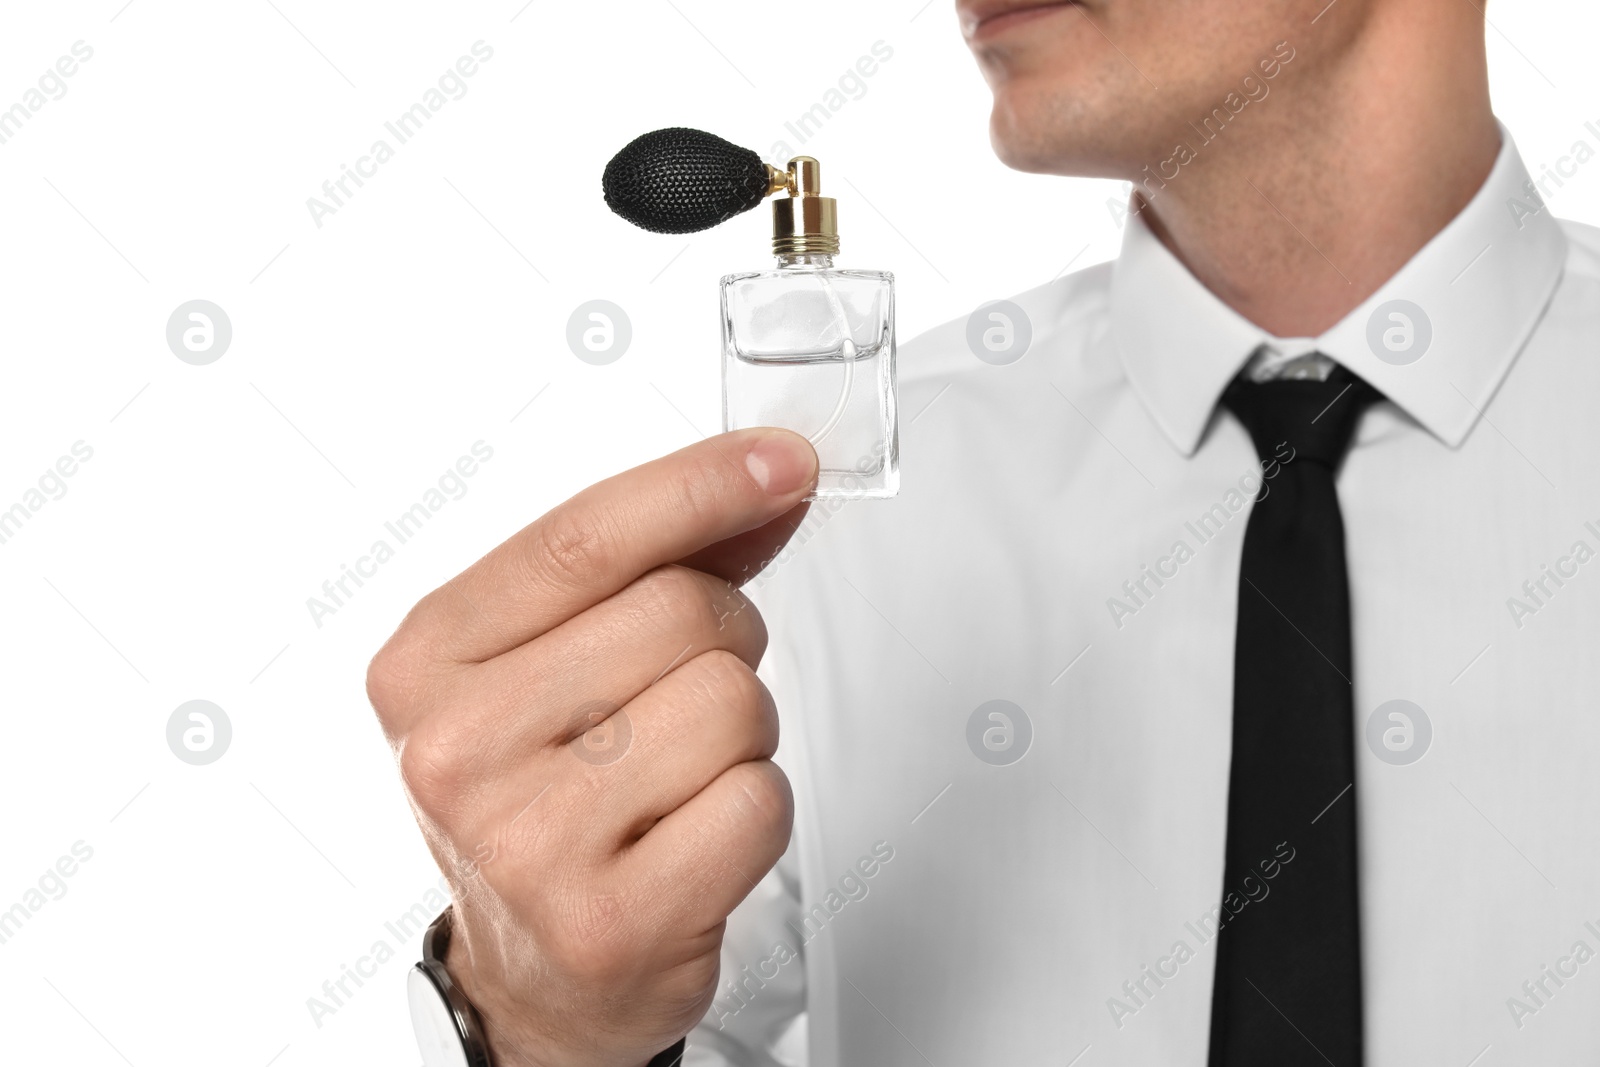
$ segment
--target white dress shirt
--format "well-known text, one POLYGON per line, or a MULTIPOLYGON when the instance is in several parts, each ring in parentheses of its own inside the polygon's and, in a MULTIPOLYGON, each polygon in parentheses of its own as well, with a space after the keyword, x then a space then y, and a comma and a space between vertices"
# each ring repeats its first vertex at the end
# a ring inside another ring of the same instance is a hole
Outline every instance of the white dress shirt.
MULTIPOLYGON (((1238 568, 1258 460, 1244 429, 1215 401, 1252 354, 1269 362, 1318 349, 1386 395, 1364 418, 1339 478, 1353 604, 1355 792, 1327 801, 1358 804, 1367 1067, 1600 1063, 1600 465, 1600 232, 1551 218, 1508 135, 1491 175, 1470 205, 1372 297, 1320 338, 1276 340, 1221 304, 1132 216, 1120 258, 1012 298, 1032 325, 1027 354, 1001 366, 974 356, 965 316, 901 346, 903 489, 897 499, 817 511, 755 592, 773 637, 762 671, 779 702, 785 739, 779 759, 797 788, 796 834, 788 854, 728 922, 719 994, 684 1062, 869 1067, 1204 1065, 1223 874, 1238 568), (1017 706, 1005 719, 973 714, 992 700, 1017 706)), ((1292 860, 1252 908, 1295 890, 1292 860)))

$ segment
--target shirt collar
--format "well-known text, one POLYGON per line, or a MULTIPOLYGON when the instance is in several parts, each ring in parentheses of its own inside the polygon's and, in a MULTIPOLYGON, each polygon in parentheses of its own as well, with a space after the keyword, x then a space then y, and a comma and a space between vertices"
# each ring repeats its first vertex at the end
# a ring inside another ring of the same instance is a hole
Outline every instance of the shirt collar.
POLYGON ((1536 195, 1509 132, 1502 126, 1502 146, 1488 179, 1465 208, 1376 292, 1318 339, 1276 339, 1228 307, 1197 280, 1135 214, 1128 218, 1121 254, 1113 266, 1110 295, 1111 328, 1118 355, 1133 388, 1161 431, 1186 456, 1196 449, 1222 390, 1254 351, 1264 344, 1292 352, 1312 345, 1366 380, 1441 441, 1454 448, 1466 437, 1539 320, 1561 276, 1566 253, 1566 236, 1536 195), (1387 344, 1404 345, 1423 355, 1404 365, 1387 344))

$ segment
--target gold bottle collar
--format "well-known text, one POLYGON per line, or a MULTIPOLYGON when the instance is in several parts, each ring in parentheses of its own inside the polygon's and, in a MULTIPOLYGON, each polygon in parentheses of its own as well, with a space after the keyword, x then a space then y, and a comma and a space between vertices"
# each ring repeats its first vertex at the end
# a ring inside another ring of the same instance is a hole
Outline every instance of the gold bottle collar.
POLYGON ((772 254, 779 256, 803 254, 837 254, 839 250, 836 199, 821 195, 820 163, 812 157, 802 156, 790 160, 786 172, 768 164, 769 194, 787 192, 787 196, 772 199, 773 224, 772 254))

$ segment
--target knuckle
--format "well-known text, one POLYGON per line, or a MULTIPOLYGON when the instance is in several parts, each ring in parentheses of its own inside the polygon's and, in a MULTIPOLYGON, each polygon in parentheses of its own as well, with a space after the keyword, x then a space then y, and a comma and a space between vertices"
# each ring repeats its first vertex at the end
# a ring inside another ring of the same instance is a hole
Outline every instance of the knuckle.
POLYGON ((705 1016, 715 998, 720 968, 719 952, 708 952, 697 956, 661 976, 661 983, 656 990, 656 999, 662 1016, 691 1026, 705 1016))
POLYGON ((405 654, 400 639, 396 634, 373 656, 366 671, 365 686, 369 701, 383 724, 387 726, 401 717, 413 704, 420 686, 416 668, 410 657, 405 654))
POLYGON ((690 569, 679 565, 666 565, 651 570, 632 583, 637 610, 646 619, 658 621, 663 619, 681 623, 710 615, 713 608, 712 597, 706 583, 690 569))
POLYGON ((739 631, 750 645, 754 656, 752 662, 759 663, 768 646, 768 632, 764 619, 752 601, 741 592, 736 591, 735 595, 742 605, 736 612, 732 624, 740 627, 739 631))
POLYGON ((407 790, 419 808, 431 817, 437 818, 457 813, 463 808, 467 792, 469 759, 462 745, 439 731, 424 724, 403 741, 399 758, 400 775, 407 790))
POLYGON ((404 699, 404 689, 393 657, 386 646, 370 660, 365 677, 365 687, 369 702, 384 724, 391 720, 404 699))
POLYGON ((588 583, 597 576, 608 573, 614 564, 614 556, 604 530, 594 515, 561 509, 547 514, 539 527, 540 532, 534 550, 534 565, 546 571, 559 581, 576 584, 588 583))
POLYGON ((767 633, 764 621, 754 603, 734 584, 714 577, 707 578, 715 591, 708 594, 712 606, 715 628, 728 634, 724 640, 750 646, 755 654, 754 661, 758 661, 766 646, 767 633))
POLYGON ((754 604, 733 584, 719 577, 671 563, 648 572, 634 583, 637 590, 633 604, 642 622, 671 628, 679 632, 691 631, 707 644, 751 649, 753 661, 758 661, 766 646, 766 628, 754 604))
POLYGON ((369 662, 365 677, 365 687, 368 698, 392 743, 396 742, 405 725, 433 703, 448 687, 449 672, 434 653, 435 640, 426 626, 417 620, 425 614, 425 608, 434 593, 415 606, 369 662))
POLYGON ((698 698, 708 704, 721 708, 754 713, 760 713, 771 699, 765 686, 746 662, 733 653, 723 649, 713 649, 699 655, 687 665, 688 671, 685 681, 698 698))
POLYGON ((740 813, 758 825, 787 834, 792 825, 794 802, 791 784, 783 771, 768 759, 741 764, 729 771, 737 790, 736 802, 741 809, 740 813))

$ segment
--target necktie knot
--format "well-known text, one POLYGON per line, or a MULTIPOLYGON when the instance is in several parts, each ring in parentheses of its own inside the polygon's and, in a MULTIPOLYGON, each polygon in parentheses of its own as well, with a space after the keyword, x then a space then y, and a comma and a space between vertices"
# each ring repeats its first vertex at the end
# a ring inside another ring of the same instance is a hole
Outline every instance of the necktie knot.
POLYGON ((1237 417, 1250 434, 1261 459, 1279 456, 1284 443, 1293 449, 1296 461, 1306 460, 1336 469, 1366 408, 1381 395, 1370 384, 1342 367, 1336 367, 1326 380, 1285 379, 1256 382, 1241 374, 1226 388, 1220 403, 1237 417))

